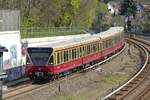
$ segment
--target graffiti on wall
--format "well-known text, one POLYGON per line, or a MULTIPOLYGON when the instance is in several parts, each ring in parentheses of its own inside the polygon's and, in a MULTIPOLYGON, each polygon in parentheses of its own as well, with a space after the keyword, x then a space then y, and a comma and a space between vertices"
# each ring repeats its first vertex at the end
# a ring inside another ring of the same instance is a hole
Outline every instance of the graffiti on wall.
POLYGON ((17 45, 12 45, 9 50, 11 51, 9 51, 10 55, 10 66, 14 67, 17 66, 17 45))
POLYGON ((25 65, 26 63, 26 53, 27 55, 26 51, 28 46, 28 42, 24 42, 26 43, 22 43, 22 65, 25 65))

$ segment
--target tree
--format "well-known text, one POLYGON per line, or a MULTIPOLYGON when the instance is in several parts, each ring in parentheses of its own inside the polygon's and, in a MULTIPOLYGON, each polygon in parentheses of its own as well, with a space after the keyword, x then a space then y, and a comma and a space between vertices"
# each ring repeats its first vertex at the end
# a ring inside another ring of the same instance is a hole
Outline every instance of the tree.
POLYGON ((131 15, 135 17, 136 11, 137 10, 136 3, 132 0, 124 0, 124 1, 121 6, 121 12, 120 10, 121 14, 122 15, 127 16, 131 16, 131 15))
POLYGON ((80 2, 78 1, 80 0, 67 0, 65 3, 65 4, 62 10, 63 14, 61 19, 62 21, 62 25, 64 26, 68 26, 72 25, 74 19, 78 11, 80 2))

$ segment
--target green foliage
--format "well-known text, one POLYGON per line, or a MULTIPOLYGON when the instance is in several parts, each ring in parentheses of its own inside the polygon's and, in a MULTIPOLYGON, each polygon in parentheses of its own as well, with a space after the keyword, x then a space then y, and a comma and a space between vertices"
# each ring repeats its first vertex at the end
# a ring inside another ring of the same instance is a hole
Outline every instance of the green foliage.
MULTIPOLYGON (((96 15, 97 17, 100 12, 103 12, 107 14, 107 18, 103 18, 100 23, 110 24, 109 23, 110 20, 107 20, 107 19, 109 15, 107 9, 107 5, 101 2, 101 0, 1 0, 0 3, 0 8, 3 9, 16 9, 20 10, 21 14, 21 26, 26 27, 62 27, 60 26, 70 27, 74 26, 85 27, 90 28, 93 24, 95 21, 96 15)), ((104 0, 105 2, 109 0, 104 0)))
POLYGON ((79 0, 70 0, 70 4, 72 9, 73 14, 75 15, 76 13, 79 8, 79 0))
POLYGON ((121 8, 123 8, 121 10, 121 14, 126 16, 130 16, 131 15, 135 16, 136 12, 136 8, 137 10, 135 2, 132 0, 124 0, 124 1, 121 8))
POLYGON ((70 26, 72 24, 72 20, 73 21, 76 14, 79 8, 79 0, 69 0, 67 1, 66 2, 66 3, 64 7, 64 9, 62 9, 63 14, 61 19, 62 21, 62 26, 70 26))
POLYGON ((93 22, 96 15, 96 10, 98 5, 98 1, 96 0, 80 0, 79 12, 78 10, 76 17, 75 15, 74 23, 75 25, 84 26, 88 28, 91 27, 93 22))
POLYGON ((21 24, 25 27, 31 27, 33 25, 34 19, 26 17, 27 16, 23 16, 22 19, 21 23, 22 22, 21 24))
POLYGON ((96 17, 93 24, 92 28, 95 30, 96 30, 96 32, 102 31, 107 29, 107 28, 111 26, 112 18, 111 14, 108 12, 108 10, 107 5, 103 2, 99 2, 97 8, 96 13, 96 17))

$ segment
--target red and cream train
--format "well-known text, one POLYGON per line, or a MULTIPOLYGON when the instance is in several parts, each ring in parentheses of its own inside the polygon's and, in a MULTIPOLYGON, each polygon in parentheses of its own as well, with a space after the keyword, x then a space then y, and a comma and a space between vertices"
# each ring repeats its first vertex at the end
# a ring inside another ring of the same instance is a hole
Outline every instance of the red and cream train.
POLYGON ((124 40, 123 35, 124 31, 123 27, 113 27, 108 30, 107 31, 96 34, 92 34, 82 35, 75 38, 68 39, 63 41, 58 41, 50 43, 47 45, 40 47, 31 47, 27 48, 27 65, 25 70, 27 75, 32 79, 30 80, 45 79, 54 78, 58 76, 64 75, 73 71, 75 71, 87 67, 87 65, 100 61, 109 56, 112 55, 121 49, 124 45, 124 40))

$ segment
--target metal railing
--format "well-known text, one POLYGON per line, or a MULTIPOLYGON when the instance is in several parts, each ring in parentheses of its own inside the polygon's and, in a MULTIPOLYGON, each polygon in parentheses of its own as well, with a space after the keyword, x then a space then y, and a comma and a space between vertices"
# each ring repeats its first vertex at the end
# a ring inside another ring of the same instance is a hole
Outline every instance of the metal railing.
POLYGON ((79 27, 28 27, 30 28, 25 27, 21 27, 20 31, 21 29, 21 38, 31 38, 46 37, 55 36, 70 35, 77 34, 81 34, 85 33, 82 31, 87 28, 79 27))
POLYGON ((10 25, 0 25, 0 31, 13 31, 20 30, 19 25, 12 25, 14 26, 10 25))

